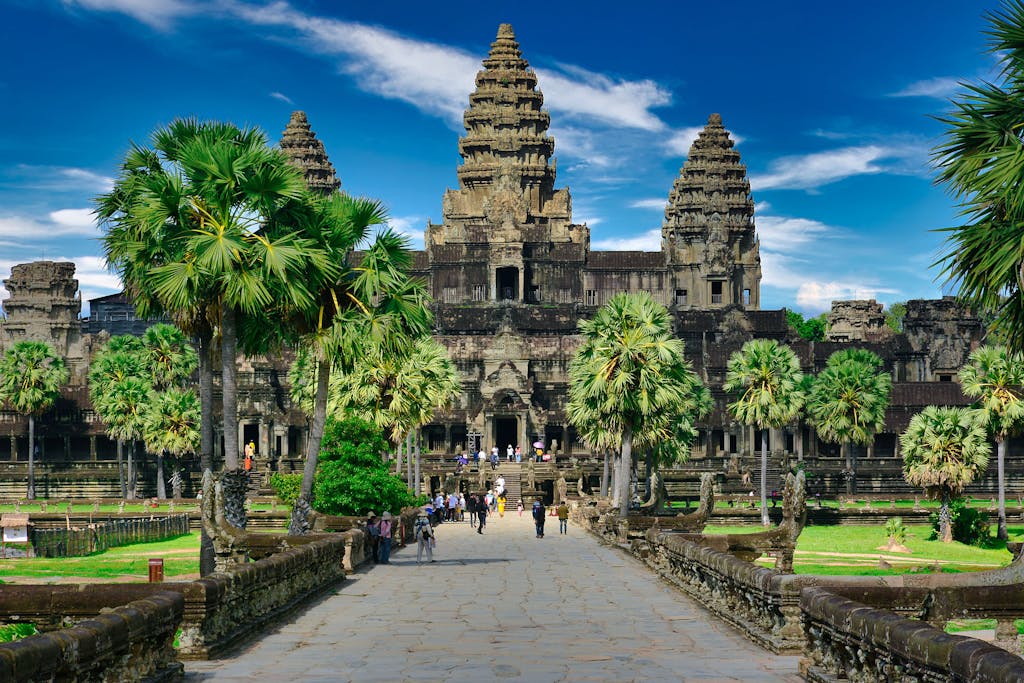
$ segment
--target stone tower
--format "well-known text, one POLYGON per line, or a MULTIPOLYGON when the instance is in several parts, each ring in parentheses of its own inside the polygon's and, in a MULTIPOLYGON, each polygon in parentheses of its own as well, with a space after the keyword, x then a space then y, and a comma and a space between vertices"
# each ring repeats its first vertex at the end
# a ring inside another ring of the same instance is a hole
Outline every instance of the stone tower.
POLYGON ((323 144, 312 130, 304 111, 294 111, 280 141, 280 147, 296 167, 303 171, 310 189, 325 194, 329 194, 339 189, 340 185, 333 166, 328 158, 323 144))
POLYGON ((693 144, 670 193, 662 229, 662 248, 673 276, 674 293, 673 302, 679 308, 715 308, 738 303, 753 309, 759 308, 760 258, 753 216, 754 206, 746 171, 719 114, 712 114, 693 144))
POLYGON ((513 303, 526 304, 576 301, 581 295, 581 272, 589 239, 589 229, 572 223, 570 194, 567 189, 555 189, 554 141, 547 133, 550 117, 543 107, 543 94, 537 87, 537 77, 522 55, 510 24, 502 24, 476 79, 476 87, 464 116, 466 135, 458 142, 462 162, 457 171, 459 189, 446 191, 442 205, 443 225, 428 224, 425 242, 432 273, 431 282, 433 299, 443 303, 513 303))

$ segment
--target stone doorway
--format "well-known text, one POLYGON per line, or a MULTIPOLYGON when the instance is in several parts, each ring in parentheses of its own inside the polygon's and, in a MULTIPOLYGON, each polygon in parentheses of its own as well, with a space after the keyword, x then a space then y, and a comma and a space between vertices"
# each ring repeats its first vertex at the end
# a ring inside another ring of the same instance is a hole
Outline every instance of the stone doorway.
POLYGON ((500 456, 505 459, 507 446, 510 444, 514 447, 518 444, 518 426, 516 417, 494 417, 494 444, 498 447, 500 456))
POLYGON ((518 299, 519 272, 517 267, 503 267, 496 270, 496 283, 497 297, 499 301, 514 301, 518 299))

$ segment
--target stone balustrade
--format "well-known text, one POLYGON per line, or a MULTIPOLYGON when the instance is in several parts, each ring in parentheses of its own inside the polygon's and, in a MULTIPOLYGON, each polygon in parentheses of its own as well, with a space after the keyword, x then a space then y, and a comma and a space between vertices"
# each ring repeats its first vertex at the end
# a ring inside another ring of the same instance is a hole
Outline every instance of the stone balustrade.
POLYGON ((1024 660, 998 647, 973 638, 948 634, 928 624, 900 616, 890 611, 873 608, 832 592, 826 588, 806 588, 802 594, 800 604, 803 629, 806 635, 805 654, 799 669, 806 680, 822 683, 847 680, 869 683, 899 680, 923 683, 990 683, 1024 680, 1024 660))
POLYGON ((74 627, 33 636, 11 643, 0 644, 0 680, 25 682, 48 681, 104 682, 109 681, 152 681, 175 680, 181 676, 183 667, 177 658, 173 645, 177 627, 181 620, 185 603, 183 595, 172 592, 158 592, 78 623, 74 627))

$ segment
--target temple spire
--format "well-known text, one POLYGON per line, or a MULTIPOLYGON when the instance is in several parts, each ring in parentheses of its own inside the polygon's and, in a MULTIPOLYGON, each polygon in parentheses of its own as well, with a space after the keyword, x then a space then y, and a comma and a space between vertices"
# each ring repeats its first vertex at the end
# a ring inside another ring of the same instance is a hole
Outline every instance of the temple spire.
POLYGON ((289 158, 292 164, 304 172, 309 189, 324 194, 329 194, 339 189, 340 185, 333 166, 328 158, 323 144, 312 130, 304 111, 294 111, 284 131, 279 146, 289 158))
POLYGON ((543 94, 537 87, 537 77, 523 57, 510 24, 501 24, 487 57, 483 61, 484 68, 476 75, 476 89, 470 96, 470 105, 463 116, 467 135, 459 141, 463 163, 458 170, 460 186, 467 189, 495 185, 501 177, 514 176, 523 188, 538 187, 549 193, 554 184, 555 170, 551 160, 554 149, 554 140, 546 135, 550 120, 548 113, 543 110, 543 94))

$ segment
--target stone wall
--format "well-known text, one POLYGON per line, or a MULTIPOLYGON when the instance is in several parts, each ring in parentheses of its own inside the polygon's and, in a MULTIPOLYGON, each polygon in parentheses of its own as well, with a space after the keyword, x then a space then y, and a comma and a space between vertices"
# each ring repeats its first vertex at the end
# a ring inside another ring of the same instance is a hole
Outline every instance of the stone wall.
POLYGON ((176 629, 182 617, 185 602, 182 595, 171 592, 159 592, 83 621, 71 628, 29 637, 13 643, 0 644, 0 681, 151 681, 174 680, 181 677, 182 666, 175 656, 173 645, 176 629))

